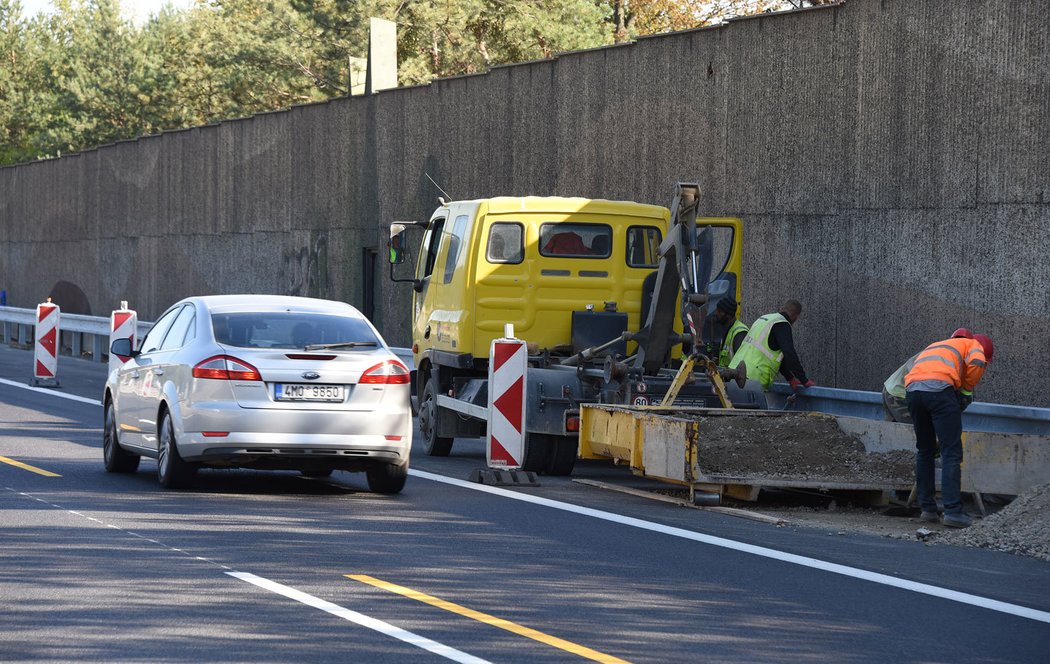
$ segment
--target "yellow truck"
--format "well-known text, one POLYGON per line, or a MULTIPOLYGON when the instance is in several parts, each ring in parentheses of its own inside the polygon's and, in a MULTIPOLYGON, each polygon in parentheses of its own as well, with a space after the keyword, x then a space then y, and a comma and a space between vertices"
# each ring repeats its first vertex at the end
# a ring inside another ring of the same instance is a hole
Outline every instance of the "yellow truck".
MULTIPOLYGON (((698 186, 679 182, 670 208, 632 202, 565 197, 504 197, 441 203, 427 221, 392 223, 390 239, 391 279, 413 283, 412 329, 420 428, 428 455, 448 456, 455 438, 484 435, 488 410, 487 381, 490 343, 512 322, 515 336, 528 342, 525 470, 561 475, 570 474, 577 456, 580 404, 658 405, 674 381, 682 356, 716 357, 726 330, 709 316, 721 296, 741 297, 742 224, 738 218, 696 218, 698 186), (422 230, 413 276, 399 276, 394 268, 410 259, 407 231, 411 226, 422 230)), ((723 406, 709 372, 691 372, 675 397, 678 405, 723 406)), ((737 408, 765 408, 761 387, 739 382, 728 386, 728 396, 737 408)))

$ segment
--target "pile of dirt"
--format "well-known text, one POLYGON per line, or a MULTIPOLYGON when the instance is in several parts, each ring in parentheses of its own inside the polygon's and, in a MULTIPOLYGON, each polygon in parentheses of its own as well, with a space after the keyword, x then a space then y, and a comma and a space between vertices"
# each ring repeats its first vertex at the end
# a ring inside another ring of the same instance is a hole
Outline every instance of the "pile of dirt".
POLYGON ((703 474, 711 476, 756 476, 806 481, 815 479, 841 482, 910 484, 914 477, 914 453, 906 450, 867 454, 863 444, 857 438, 842 431, 832 418, 801 414, 787 414, 780 416, 745 415, 699 417, 700 433, 699 465, 703 474))
POLYGON ((992 549, 1033 557, 1050 562, 1050 483, 1026 491, 1001 510, 975 522, 972 526, 963 530, 939 533, 938 541, 951 544, 992 549))

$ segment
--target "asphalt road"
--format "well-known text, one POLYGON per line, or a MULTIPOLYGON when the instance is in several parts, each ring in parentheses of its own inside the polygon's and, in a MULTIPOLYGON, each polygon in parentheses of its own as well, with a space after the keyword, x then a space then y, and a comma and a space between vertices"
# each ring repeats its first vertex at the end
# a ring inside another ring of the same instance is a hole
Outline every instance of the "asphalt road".
MULTIPOLYGON (((541 478, 541 487, 508 490, 467 483, 470 470, 485 463, 481 441, 457 441, 450 458, 434 459, 416 453, 408 486, 399 496, 370 495, 362 476, 338 472, 329 480, 312 480, 290 473, 203 470, 194 489, 177 493, 160 489, 151 459, 134 475, 107 475, 101 464, 101 397, 104 368, 91 362, 60 358, 61 389, 27 390, 32 354, 0 346, 0 661, 388 662, 421 661, 566 662, 570 661, 923 662, 1050 662, 1050 568, 1043 562, 995 552, 775 526, 651 501, 576 483, 569 478, 541 478)), ((575 476, 626 484, 638 483, 622 468, 582 462, 575 476)))

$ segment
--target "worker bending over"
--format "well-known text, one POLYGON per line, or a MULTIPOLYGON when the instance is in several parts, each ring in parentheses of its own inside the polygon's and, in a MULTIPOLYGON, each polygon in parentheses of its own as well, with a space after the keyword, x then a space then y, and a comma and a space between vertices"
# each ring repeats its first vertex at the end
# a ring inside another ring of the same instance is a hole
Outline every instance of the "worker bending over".
POLYGON ((735 368, 742 363, 746 364, 748 378, 758 381, 766 391, 771 386, 778 371, 786 379, 793 390, 803 387, 812 387, 815 383, 807 377, 795 349, 793 341, 792 326, 801 317, 802 305, 798 300, 790 299, 782 306, 779 312, 761 316, 752 325, 739 349, 728 363, 729 368, 735 368))
MULTIPOLYGON (((885 420, 908 424, 912 424, 906 401, 905 377, 911 370, 919 353, 916 353, 895 371, 884 383, 882 393, 885 416, 885 420)), ((953 333, 951 338, 973 338, 971 331, 965 328, 959 328, 953 333)))
POLYGON ((935 495, 935 457, 939 441, 942 467, 941 480, 944 513, 943 524, 950 527, 965 528, 972 522, 963 510, 961 501, 962 425, 962 412, 972 401, 972 391, 984 374, 987 364, 991 362, 994 351, 992 339, 977 333, 972 339, 960 337, 936 342, 918 354, 912 368, 905 377, 907 407, 912 418, 916 439, 916 487, 922 521, 935 522, 939 520, 935 495))

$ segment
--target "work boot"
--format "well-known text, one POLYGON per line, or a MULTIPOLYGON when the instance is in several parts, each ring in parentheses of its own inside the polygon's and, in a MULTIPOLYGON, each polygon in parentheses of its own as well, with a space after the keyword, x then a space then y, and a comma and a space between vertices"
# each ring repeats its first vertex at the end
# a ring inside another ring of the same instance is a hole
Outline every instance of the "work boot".
POLYGON ((925 511, 925 510, 921 512, 920 519, 921 521, 931 523, 940 523, 940 518, 939 514, 935 511, 925 511))
POLYGON ((970 517, 966 514, 961 512, 959 513, 945 513, 943 517, 943 525, 954 528, 965 528, 970 526, 972 522, 970 517))

